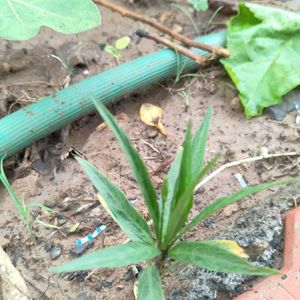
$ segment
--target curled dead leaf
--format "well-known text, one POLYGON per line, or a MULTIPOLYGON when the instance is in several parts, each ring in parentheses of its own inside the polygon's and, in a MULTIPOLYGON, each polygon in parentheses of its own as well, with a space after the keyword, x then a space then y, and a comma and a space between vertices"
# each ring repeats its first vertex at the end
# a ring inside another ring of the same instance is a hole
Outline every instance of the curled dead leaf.
POLYGON ((163 109, 157 106, 153 105, 149 103, 146 103, 141 106, 140 111, 140 118, 146 125, 155 127, 159 129, 162 134, 167 135, 167 133, 162 123, 161 118, 162 120, 163 109))

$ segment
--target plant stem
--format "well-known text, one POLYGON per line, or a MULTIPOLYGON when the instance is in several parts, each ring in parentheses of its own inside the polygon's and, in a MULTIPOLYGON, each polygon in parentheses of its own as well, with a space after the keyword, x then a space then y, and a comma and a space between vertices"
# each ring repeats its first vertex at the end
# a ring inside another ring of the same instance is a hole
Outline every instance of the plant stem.
POLYGON ((197 26, 196 22, 195 22, 193 17, 190 14, 185 8, 178 4, 172 4, 172 6, 180 10, 181 10, 182 13, 186 15, 187 18, 191 21, 192 25, 194 28, 196 34, 199 35, 200 35, 200 33, 197 26))
POLYGON ((179 263, 175 261, 171 262, 171 263, 167 268, 162 271, 161 276, 164 276, 166 274, 179 263))
POLYGON ((209 58, 205 58, 201 56, 196 54, 190 50, 169 40, 154 34, 146 32, 146 31, 139 29, 141 30, 136 31, 136 34, 141 37, 147 38, 153 40, 158 43, 162 44, 174 50, 183 54, 184 55, 189 57, 199 64, 199 65, 206 66, 208 61, 211 59, 209 58))
POLYGON ((163 25, 154 19, 140 14, 138 14, 123 7, 112 3, 106 0, 94 0, 95 3, 103 6, 111 10, 120 14, 125 17, 128 17, 136 21, 140 21, 166 34, 179 41, 185 45, 191 47, 199 48, 206 51, 214 53, 222 57, 227 57, 231 55, 228 49, 220 47, 208 45, 200 42, 195 41, 168 28, 163 25))
POLYGON ((206 177, 196 186, 195 191, 195 192, 200 189, 199 188, 205 184, 214 177, 227 168, 235 166, 242 164, 256 161, 273 158, 288 156, 300 156, 300 152, 289 152, 285 153, 281 153, 271 154, 253 157, 248 158, 232 162, 225 164, 220 167, 212 173, 206 177))

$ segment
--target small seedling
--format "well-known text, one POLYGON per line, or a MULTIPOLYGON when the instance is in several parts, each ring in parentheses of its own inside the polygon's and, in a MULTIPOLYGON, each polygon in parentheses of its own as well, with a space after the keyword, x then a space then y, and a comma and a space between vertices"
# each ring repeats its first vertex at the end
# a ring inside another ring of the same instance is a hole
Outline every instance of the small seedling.
POLYGON ((122 50, 128 47, 130 43, 131 40, 129 36, 125 36, 116 40, 115 45, 113 46, 109 44, 106 45, 104 49, 107 53, 111 54, 114 58, 117 61, 122 58, 122 54, 120 50, 122 50))
POLYGON ((110 268, 121 267, 145 261, 147 265, 138 280, 138 299, 164 299, 163 291, 160 278, 176 264, 194 264, 213 271, 257 275, 265 275, 278 274, 277 270, 250 264, 247 260, 245 251, 235 241, 221 240, 197 241, 181 241, 186 232, 221 209, 248 196, 276 185, 299 182, 299 178, 287 179, 244 188, 232 195, 218 199, 189 221, 188 216, 193 205, 193 196, 195 188, 198 183, 216 163, 217 157, 204 165, 204 159, 205 149, 212 110, 209 110, 193 138, 191 134, 191 125, 188 126, 183 147, 179 150, 173 163, 163 183, 160 197, 158 197, 145 165, 125 134, 110 113, 103 104, 95 102, 95 106, 108 126, 112 129, 118 140, 120 145, 128 160, 140 188, 153 223, 152 231, 145 219, 130 205, 123 192, 105 176, 87 161, 79 157, 76 158, 88 175, 98 192, 98 198, 103 206, 118 224, 131 241, 127 243, 101 250, 62 265, 50 269, 55 272, 68 272, 99 268, 110 268))
POLYGON ((208 8, 208 0, 188 0, 188 1, 193 7, 196 11, 206 11, 208 8))
MULTIPOLYGON (((28 205, 27 205, 22 201, 19 198, 16 194, 9 182, 4 171, 3 162, 5 157, 3 157, 0 161, 0 180, 9 194, 9 195, 26 225, 28 231, 31 235, 32 228, 32 224, 30 220, 30 214, 31 208, 36 207, 40 208, 41 209, 47 213, 54 213, 56 212, 52 209, 40 203, 36 202, 32 202, 28 205)), ((42 221, 38 220, 35 220, 34 223, 42 224, 42 221)))

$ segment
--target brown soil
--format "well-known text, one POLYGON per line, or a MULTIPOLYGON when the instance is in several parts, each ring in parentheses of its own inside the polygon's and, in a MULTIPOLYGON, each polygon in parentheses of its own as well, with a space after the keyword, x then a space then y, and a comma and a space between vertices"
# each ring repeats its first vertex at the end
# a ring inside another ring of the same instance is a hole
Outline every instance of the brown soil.
MULTIPOLYGON (((70 259, 69 249, 73 247, 76 239, 83 237, 103 223, 108 228, 95 239, 95 245, 89 252, 124 242, 126 238, 111 218, 98 203, 92 186, 77 162, 68 155, 70 147, 74 147, 125 191, 129 199, 138 199, 134 207, 145 213, 142 199, 129 167, 111 131, 104 126, 96 128, 102 123, 98 116, 90 115, 76 122, 62 132, 36 143, 21 155, 13 157, 6 162, 14 190, 26 204, 40 202, 64 214, 67 222, 62 228, 66 228, 80 222, 81 232, 69 235, 66 229, 58 230, 48 229, 41 225, 35 225, 30 239, 22 220, 5 191, 0 204, 1 213, 0 234, 7 239, 6 250, 15 265, 25 278, 34 299, 133 299, 133 280, 127 281, 123 278, 128 268, 99 270, 90 275, 89 279, 68 281, 68 277, 50 273, 47 268, 70 259), (54 262, 44 247, 50 243, 60 246, 63 254, 54 262), (95 207, 77 214, 79 209, 93 204, 95 207), (64 146, 58 154, 54 151, 62 141, 64 146)), ((159 188, 168 166, 165 162, 171 159, 182 142, 187 122, 192 119, 195 128, 201 121, 209 106, 214 108, 213 118, 207 150, 207 161, 217 153, 223 154, 219 164, 259 154, 262 147, 266 147, 270 153, 295 151, 299 149, 299 130, 294 123, 295 116, 292 112, 283 122, 272 121, 267 116, 246 120, 235 98, 237 94, 221 65, 214 65, 207 69, 201 69, 199 78, 183 80, 176 86, 171 81, 132 96, 110 107, 151 171, 154 184, 159 188), (163 122, 168 133, 166 137, 143 124, 139 118, 139 109, 142 103, 151 103, 164 108, 163 122), (186 86, 189 97, 189 108, 177 91, 186 86)), ((95 30, 73 36, 67 36, 44 29, 37 37, 29 41, 16 43, 0 41, 0 114, 3 116, 62 88, 66 85, 115 66, 114 59, 100 49, 99 44, 110 43, 117 38, 134 32, 140 25, 102 8, 103 25, 95 30), (69 69, 64 67, 52 54, 68 61, 69 69), (68 79, 70 67, 76 68, 68 79), (70 59, 74 49, 77 55, 70 59)), ((281 158, 227 169, 207 184, 204 191, 196 196, 192 216, 215 198, 232 193, 241 187, 233 175, 239 171, 250 185, 269 180, 299 173, 298 158, 281 158)), ((224 228, 246 209, 255 205, 274 191, 268 191, 227 208, 217 215, 214 224, 208 228, 199 227, 190 234, 191 239, 203 239, 224 228)), ((127 61, 161 48, 148 40, 137 41, 134 37, 130 48, 124 51, 122 61, 127 61)), ((137 5, 137 9, 155 17, 171 9, 169 5, 160 3, 147 8, 137 5)), ((187 19, 177 10, 174 9, 175 24, 180 24, 185 34, 193 36, 193 28, 187 19)), ((57 224, 57 217, 50 216, 34 208, 31 217, 40 219, 48 223, 57 224)), ((205 29, 212 11, 195 18, 202 33, 205 29)), ((225 21, 224 16, 218 15, 209 30, 218 29, 225 21)), ((164 283, 170 288, 180 283, 174 281, 164 283)))

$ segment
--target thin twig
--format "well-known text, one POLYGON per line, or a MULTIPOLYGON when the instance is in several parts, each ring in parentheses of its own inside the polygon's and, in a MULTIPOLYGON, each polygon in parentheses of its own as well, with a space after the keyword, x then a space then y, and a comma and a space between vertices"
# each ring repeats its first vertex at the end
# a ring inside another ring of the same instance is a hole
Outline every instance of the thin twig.
POLYGON ((143 143, 149 147, 154 151, 159 154, 160 154, 160 151, 157 149, 150 143, 144 140, 143 139, 143 143))
POLYGON ((226 57, 230 56, 230 51, 225 48, 214 46, 209 45, 199 42, 195 41, 168 28, 163 25, 154 19, 140 14, 138 14, 123 7, 112 3, 106 0, 94 0, 94 2, 122 15, 124 17, 128 17, 136 21, 140 21, 166 34, 179 41, 185 45, 191 47, 199 48, 206 51, 214 53, 222 57, 226 57))
POLYGON ((147 31, 141 30, 137 30, 136 33, 138 36, 146 38, 153 40, 158 43, 162 44, 192 59, 197 63, 203 66, 207 66, 207 61, 211 59, 209 58, 205 58, 180 45, 177 44, 169 40, 154 34, 146 32, 147 31))
POLYGON ((95 269, 93 270, 85 277, 84 281, 85 281, 89 278, 98 270, 100 269, 95 269))
POLYGON ((279 157, 290 156, 299 156, 300 154, 300 153, 294 152, 290 152, 286 153, 282 153, 272 154, 261 156, 252 157, 236 161, 228 163, 223 165, 206 177, 196 186, 195 191, 196 192, 201 187, 214 177, 227 168, 228 168, 242 164, 261 160, 279 157))

